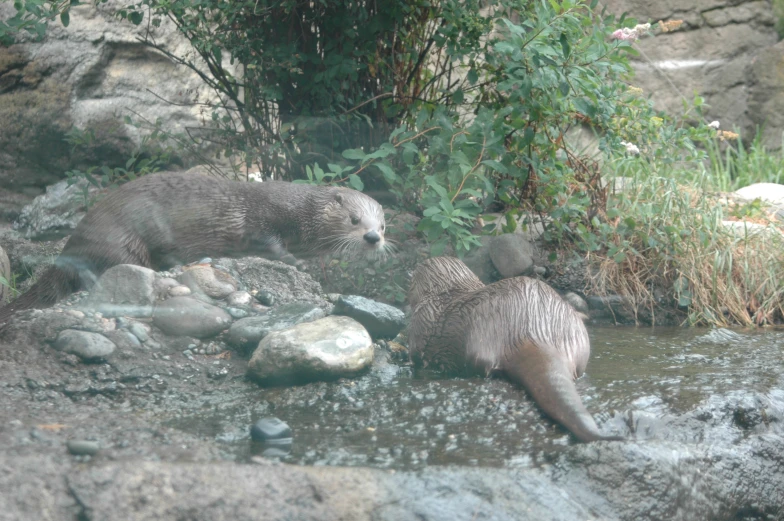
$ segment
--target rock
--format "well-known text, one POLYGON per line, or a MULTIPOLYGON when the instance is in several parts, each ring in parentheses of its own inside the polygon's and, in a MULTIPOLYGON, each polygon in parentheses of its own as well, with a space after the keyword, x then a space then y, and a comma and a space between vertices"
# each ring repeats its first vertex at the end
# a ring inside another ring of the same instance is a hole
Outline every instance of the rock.
MULTIPOLYGON (((67 28, 59 23, 48 24, 46 37, 39 41, 29 38, 16 45, 0 49, 0 75, 3 79, 3 88, 0 94, 0 119, 6 123, 0 131, 0 186, 19 192, 29 192, 57 181, 61 173, 70 169, 108 163, 123 164, 132 150, 140 144, 145 131, 122 122, 121 117, 126 115, 151 121, 161 120, 165 132, 179 133, 188 127, 203 127, 204 122, 192 102, 214 99, 209 87, 193 72, 139 41, 146 32, 170 52, 181 56, 192 48, 169 20, 143 28, 118 19, 117 12, 125 7, 121 2, 110 1, 99 5, 85 3, 69 9, 70 23, 67 28), (64 138, 73 127, 94 130, 95 141, 88 146, 74 151, 64 138)), ((8 20, 15 11, 12 4, 2 2, 0 6, 0 19, 8 20)))
POLYGON ((60 332, 54 343, 55 349, 76 355, 84 361, 91 362, 102 360, 110 356, 116 348, 115 344, 102 335, 91 332, 68 329, 60 332))
POLYGON ((273 293, 267 290, 260 290, 255 296, 256 300, 261 304, 265 306, 270 307, 275 305, 275 297, 273 293))
POLYGON ((246 291, 237 291, 230 294, 226 297, 226 303, 230 306, 249 306, 253 300, 253 297, 246 291))
POLYGON ((737 190, 732 194, 737 197, 747 201, 753 201, 758 198, 763 202, 776 207, 784 207, 784 185, 775 183, 755 183, 737 190))
POLYGON ((241 259, 223 258, 215 260, 215 265, 227 271, 243 282, 249 288, 259 290, 255 298, 259 299, 259 295, 266 291, 274 298, 274 302, 260 302, 265 305, 281 305, 296 302, 311 302, 326 310, 331 309, 331 305, 324 299, 321 285, 309 275, 298 270, 294 267, 280 262, 254 257, 246 257, 241 259))
POLYGON ((133 334, 139 341, 143 343, 149 340, 149 327, 145 325, 138 322, 132 322, 128 327, 129 332, 133 334))
POLYGON ((587 315, 589 312, 589 307, 587 303, 581 296, 576 293, 570 291, 563 295, 563 297, 575 310, 579 312, 587 315))
POLYGON ((93 307, 104 315, 110 317, 120 316, 141 317, 151 317, 156 295, 155 279, 156 275, 154 271, 144 267, 128 264, 122 264, 111 267, 101 275, 90 294, 86 304, 93 307))
POLYGON ((341 296, 338 300, 333 311, 334 315, 343 315, 351 317, 361 323, 374 338, 394 338, 407 324, 404 312, 393 306, 375 301, 361 296, 341 296))
POLYGON ((489 284, 497 280, 497 271, 494 266, 489 253, 489 245, 492 237, 488 236, 480 236, 479 239, 482 245, 471 249, 462 260, 483 283, 489 284))
POLYGON ((244 318, 236 321, 229 329, 226 338, 228 344, 240 350, 248 350, 255 349, 263 338, 272 331, 288 328, 300 323, 313 321, 327 316, 325 311, 314 304, 304 303, 292 303, 277 307, 260 316, 244 318))
POLYGON ((135 335, 128 331, 118 330, 104 333, 104 336, 112 342, 120 350, 133 350, 141 348, 142 345, 140 341, 135 335))
POLYGON ((153 314, 153 323, 167 335, 190 336, 198 338, 206 338, 215 336, 230 326, 232 320, 230 315, 220 308, 197 300, 190 297, 173 297, 156 305, 153 314))
POLYGON ((337 316, 330 316, 313 322, 301 323, 288 329, 270 332, 259 344, 249 362, 249 373, 260 380, 274 382, 308 380, 328 380, 343 376, 355 375, 370 366, 373 359, 373 344, 370 336, 363 326, 349 317, 337 316))
POLYGON ((782 236, 782 234, 777 228, 762 224, 744 221, 722 221, 722 225, 733 232, 736 237, 743 238, 749 238, 758 235, 777 235, 782 236))
POLYGON ((9 259, 5 251, 1 245, 0 247, 0 305, 6 303, 11 297, 11 290, 13 282, 11 268, 9 259))
POLYGON ((168 295, 173 297, 182 296, 188 296, 192 294, 191 290, 188 286, 182 285, 178 285, 172 287, 168 289, 168 295))
POLYGON ((195 293, 201 293, 212 298, 221 299, 236 291, 237 287, 237 282, 228 273, 214 268, 208 265, 195 265, 185 268, 179 278, 182 283, 195 293))
POLYGON ((272 440, 289 439, 293 436, 290 428, 286 423, 279 419, 274 417, 269 417, 258 420, 250 429, 251 438, 255 441, 263 442, 272 440))
POLYGON ((91 456, 96 454, 100 449, 100 445, 97 441, 81 440, 67 440, 66 445, 69 452, 73 455, 84 455, 91 456))
POLYGON ((70 185, 66 179, 46 187, 46 194, 39 195, 29 204, 24 207, 19 217, 14 223, 14 228, 24 234, 26 238, 48 238, 55 237, 59 238, 70 233, 77 225, 86 213, 85 188, 87 192, 88 201, 96 196, 98 188, 85 179, 81 179, 77 182, 70 185))
POLYGON ((493 264, 503 278, 507 278, 522 275, 530 270, 533 266, 534 249, 530 242, 520 234, 502 234, 491 239, 489 246, 489 253, 493 264))

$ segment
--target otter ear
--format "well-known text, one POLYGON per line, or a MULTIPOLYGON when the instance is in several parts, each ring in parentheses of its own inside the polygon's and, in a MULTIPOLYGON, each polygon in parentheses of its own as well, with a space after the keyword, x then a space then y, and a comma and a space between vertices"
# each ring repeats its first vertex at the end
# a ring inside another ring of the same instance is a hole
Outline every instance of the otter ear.
POLYGON ((335 194, 335 200, 338 204, 342 205, 343 203, 343 198, 342 194, 338 192, 338 193, 335 194))

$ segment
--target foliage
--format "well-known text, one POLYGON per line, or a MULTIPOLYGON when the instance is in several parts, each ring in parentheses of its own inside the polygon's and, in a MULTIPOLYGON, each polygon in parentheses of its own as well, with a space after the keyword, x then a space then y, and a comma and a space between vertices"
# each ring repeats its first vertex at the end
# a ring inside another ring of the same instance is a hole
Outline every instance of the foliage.
POLYGON ((48 23, 58 18, 63 25, 68 27, 70 19, 70 7, 81 4, 79 0, 57 0, 53 1, 37 0, 14 0, 15 15, 6 20, 0 20, 0 45, 10 45, 14 43, 21 33, 28 33, 39 39, 45 35, 48 23))
POLYGON ((656 309, 677 307, 682 308, 689 323, 704 325, 765 325, 784 320, 784 260, 780 253, 784 244, 781 227, 776 225, 775 216, 765 214, 757 201, 735 209, 713 192, 716 181, 715 173, 703 167, 695 174, 678 164, 661 170, 642 157, 624 161, 623 170, 626 176, 608 200, 607 221, 596 228, 597 241, 607 246, 588 253, 588 263, 597 267, 592 278, 590 291, 602 294, 615 293, 628 297, 655 319, 656 309), (730 227, 726 221, 735 221, 739 228, 730 227), (736 219, 754 219, 752 224, 736 219))

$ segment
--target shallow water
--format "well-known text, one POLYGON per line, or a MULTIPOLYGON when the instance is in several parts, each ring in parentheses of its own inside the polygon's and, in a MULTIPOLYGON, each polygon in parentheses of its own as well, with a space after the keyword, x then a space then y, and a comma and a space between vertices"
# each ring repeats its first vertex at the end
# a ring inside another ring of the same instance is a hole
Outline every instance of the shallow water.
MULTIPOLYGON (((227 395, 219 391, 200 397, 200 403, 185 403, 177 416, 166 421, 167 425, 216 440, 223 447, 227 458, 245 461, 266 449, 251 442, 248 434, 251 423, 264 416, 275 416, 290 424, 294 440, 284 462, 313 465, 356 465, 401 469, 420 468, 427 465, 524 466, 540 464, 576 441, 565 431, 544 417, 522 390, 501 379, 445 378, 437 374, 412 371, 409 367, 391 364, 378 367, 362 378, 279 388, 245 387, 243 391, 227 395)), ((781 362, 784 351, 784 332, 767 331, 736 331, 732 340, 706 341, 707 329, 591 327, 592 355, 586 375, 577 382, 578 391, 604 433, 619 433, 640 440, 657 438, 692 443, 734 436, 732 424, 711 434, 681 418, 703 407, 708 418, 712 400, 747 402, 758 395, 773 397, 778 404, 784 401, 784 379, 781 362)))

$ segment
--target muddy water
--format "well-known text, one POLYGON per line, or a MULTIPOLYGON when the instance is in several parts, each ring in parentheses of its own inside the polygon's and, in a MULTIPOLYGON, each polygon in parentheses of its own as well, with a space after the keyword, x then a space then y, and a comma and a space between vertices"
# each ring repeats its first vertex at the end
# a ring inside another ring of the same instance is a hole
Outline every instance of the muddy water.
MULTIPOLYGON (((575 441, 563 430, 545 418, 521 390, 501 379, 445 378, 437 374, 412 371, 410 367, 384 363, 359 379, 276 388, 262 388, 250 384, 228 395, 217 392, 186 401, 175 416, 164 419, 167 425, 217 441, 227 458, 243 462, 265 450, 250 441, 248 430, 255 419, 273 415, 290 424, 294 442, 282 461, 313 465, 355 465, 401 469, 420 468, 427 465, 532 466, 548 460, 575 441)), ((578 391, 603 432, 624 434, 638 440, 663 439, 697 444, 712 436, 731 443, 727 427, 711 434, 682 418, 700 408, 710 409, 711 399, 751 401, 760 394, 784 403, 784 332, 737 331, 735 339, 725 340, 700 329, 662 328, 595 328, 590 328, 593 351, 587 374, 577 382, 578 391)))

